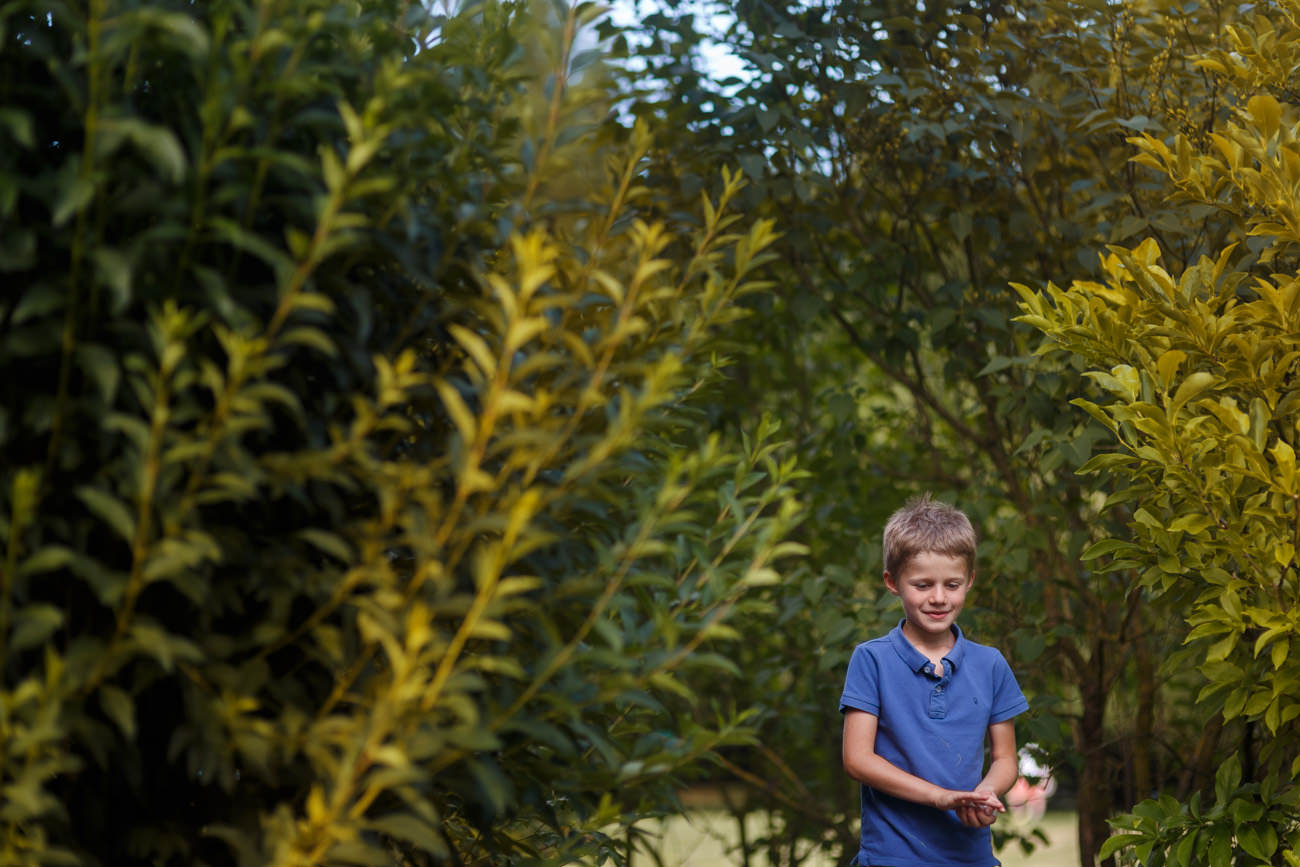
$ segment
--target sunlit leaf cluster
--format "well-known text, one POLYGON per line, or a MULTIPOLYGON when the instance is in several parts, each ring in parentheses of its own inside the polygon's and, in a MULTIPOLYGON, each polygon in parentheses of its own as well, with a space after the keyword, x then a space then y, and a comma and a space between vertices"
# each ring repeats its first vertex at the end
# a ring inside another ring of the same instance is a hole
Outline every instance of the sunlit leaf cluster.
MULTIPOLYGON (((1237 218, 1259 256, 1233 244, 1175 274, 1162 267, 1160 245, 1150 239, 1131 249, 1115 247, 1103 259, 1104 279, 1048 287, 1040 294, 1021 286, 1023 320, 1046 333, 1051 343, 1085 359, 1104 399, 1073 401, 1109 428, 1118 449, 1094 457, 1082 470, 1117 480, 1108 502, 1131 508, 1130 538, 1100 541, 1081 555, 1103 571, 1137 569, 1146 592, 1182 615, 1189 627, 1185 650, 1166 661, 1168 670, 1193 661, 1205 679, 1198 701, 1265 733, 1257 754, 1222 765, 1209 806, 1200 794, 1183 803, 1167 797, 1141 804, 1118 824, 1128 832, 1105 845, 1106 855, 1130 846, 1143 864, 1179 863, 1243 864, 1300 863, 1299 752, 1293 733, 1300 710, 1300 565, 1300 481, 1295 460, 1300 434, 1300 388, 1294 377, 1300 354, 1300 275, 1294 270, 1297 208, 1295 106, 1278 102, 1290 82, 1268 79, 1272 67, 1250 52, 1239 54, 1232 76, 1242 88, 1234 118, 1213 130, 1204 150, 1180 135, 1167 142, 1142 135, 1135 160, 1167 174, 1180 200, 1215 205, 1237 218)), ((1283 3, 1291 24, 1280 34, 1265 14, 1233 30, 1235 42, 1288 47, 1295 59, 1295 6, 1283 3)), ((1230 71, 1221 55, 1205 64, 1221 74, 1230 71)))

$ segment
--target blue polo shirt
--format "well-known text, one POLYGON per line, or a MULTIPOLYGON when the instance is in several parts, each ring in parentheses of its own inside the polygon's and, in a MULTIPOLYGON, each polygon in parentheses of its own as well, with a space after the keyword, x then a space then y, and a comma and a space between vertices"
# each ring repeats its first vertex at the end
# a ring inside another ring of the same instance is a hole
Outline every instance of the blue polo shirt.
MULTIPOLYGON (((943 660, 943 676, 937 676, 931 663, 903 636, 902 622, 887 635, 858 645, 852 653, 839 710, 858 709, 878 717, 875 752, 901 769, 940 786, 959 791, 972 791, 984 776, 985 736, 990 725, 1008 720, 1028 709, 1028 704, 1007 662, 998 650, 967 640, 955 625, 956 643, 943 660)), ((874 867, 992 867, 1001 863, 992 854, 990 829, 965 827, 954 813, 896 798, 862 785, 861 790, 862 826, 858 864, 874 867)))

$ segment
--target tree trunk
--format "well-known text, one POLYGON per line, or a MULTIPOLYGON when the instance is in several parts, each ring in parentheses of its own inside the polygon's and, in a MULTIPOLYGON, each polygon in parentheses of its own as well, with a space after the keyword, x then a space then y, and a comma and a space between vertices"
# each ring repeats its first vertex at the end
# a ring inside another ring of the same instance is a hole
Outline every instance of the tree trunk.
MULTIPOLYGON (((1080 776, 1077 808, 1078 822, 1077 835, 1081 867, 1094 867, 1096 854, 1109 833, 1107 821, 1111 813, 1112 804, 1105 758, 1102 751, 1105 698, 1097 682, 1084 692, 1083 710, 1078 727, 1078 741, 1076 747, 1083 760, 1080 776)), ((1104 861, 1102 867, 1114 867, 1114 859, 1104 861)))
POLYGON ((1133 803, 1152 797, 1154 788, 1152 777, 1152 757, 1151 746, 1153 742, 1156 693, 1155 665, 1149 642, 1145 640, 1139 640, 1134 645, 1137 682, 1137 704, 1134 737, 1131 749, 1131 759, 1133 767, 1133 803))
POLYGON ((1180 780, 1177 796, 1180 801, 1186 801, 1193 792, 1209 786, 1214 774, 1213 761, 1219 737, 1224 725, 1223 716, 1217 712, 1207 723, 1199 739, 1192 758, 1187 764, 1180 780))

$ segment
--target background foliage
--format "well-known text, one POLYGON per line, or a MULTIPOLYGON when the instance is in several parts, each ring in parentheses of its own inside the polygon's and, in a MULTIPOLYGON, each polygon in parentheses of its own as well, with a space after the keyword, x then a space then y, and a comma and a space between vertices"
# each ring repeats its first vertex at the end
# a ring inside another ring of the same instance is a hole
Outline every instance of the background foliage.
POLYGON ((735 382, 790 418, 799 454, 817 482, 809 486, 809 587, 840 604, 812 604, 781 653, 797 660, 788 676, 807 686, 745 692, 745 698, 771 710, 759 737, 780 759, 746 763, 764 772, 748 782, 763 805, 815 840, 833 826, 846 859, 856 839, 853 791, 839 768, 835 684, 854 642, 886 630, 898 615, 879 591, 878 532, 884 516, 910 493, 931 489, 970 510, 984 536, 969 631, 1003 647, 1035 708, 1019 727, 1021 738, 1046 751, 1080 812, 1080 849, 1090 858, 1108 834, 1107 816, 1159 788, 1187 794, 1210 783, 1220 731, 1191 700, 1198 686, 1182 673, 1158 679, 1159 661, 1182 642, 1182 626, 1169 610, 1146 605, 1133 573, 1097 572, 1078 556, 1097 536, 1120 532, 1126 515, 1076 472, 1108 434, 1088 416, 1061 411, 1069 397, 1091 388, 1079 361, 1061 356, 1035 358, 1033 333, 1014 323, 1018 300, 1008 281, 1046 282, 1097 270, 1097 249, 1143 231, 1156 234, 1170 257, 1187 262, 1243 229, 1211 206, 1173 207, 1161 182, 1130 163, 1133 133, 1201 135, 1223 112, 1220 81, 1192 65, 1191 56, 1218 45, 1237 8, 1224 4, 993 3, 741 3, 729 19, 722 3, 646 17, 645 79, 659 76, 633 111, 694 132, 665 159, 660 170, 699 185, 712 161, 732 155, 756 181, 746 192, 749 207, 779 220, 776 291, 754 302, 760 313, 746 325, 768 352, 741 364, 735 382), (783 766, 802 767, 820 816, 793 809, 779 797, 783 766), (712 42, 729 45, 745 71, 722 80, 688 50, 712 42), (817 719, 811 730, 792 721, 817 719))
POLYGON ((756 418, 735 438, 710 433, 695 405, 725 365, 723 341, 772 239, 772 226, 728 213, 742 181, 724 171, 686 217, 655 222, 642 206, 648 131, 601 133, 608 83, 575 41, 594 10, 485 3, 445 16, 411 3, 232 2, 0 6, 0 232, 6 287, 0 313, 3 568, 0 609, 0 774, 4 863, 478 863, 628 859, 634 820, 672 807, 674 772, 747 735, 747 708, 699 697, 688 679, 731 675, 728 620, 753 613, 748 590, 775 582, 797 517, 793 466, 773 441, 776 425, 756 418))
POLYGON ((0 534, 0 779, 6 863, 560 863, 658 857, 646 818, 677 811, 681 784, 723 782, 738 823, 755 811, 771 820, 735 854, 793 866, 819 850, 844 861, 856 847, 856 787, 841 772, 836 704, 849 651, 899 616, 878 582, 880 523, 907 495, 927 489, 968 509, 984 537, 967 631, 1008 655, 1033 703, 1018 732, 1047 757, 1079 811, 1081 859, 1294 864, 1296 748, 1293 331, 1296 272, 1296 6, 1289 0, 1258 4, 1044 0, 1002 3, 643 3, 625 28, 588 3, 253 0, 55 3, 0 2, 0 327, 0 534), (724 45, 744 71, 731 79, 703 59, 724 45), (1036 352, 1043 331, 1067 352, 1036 352))

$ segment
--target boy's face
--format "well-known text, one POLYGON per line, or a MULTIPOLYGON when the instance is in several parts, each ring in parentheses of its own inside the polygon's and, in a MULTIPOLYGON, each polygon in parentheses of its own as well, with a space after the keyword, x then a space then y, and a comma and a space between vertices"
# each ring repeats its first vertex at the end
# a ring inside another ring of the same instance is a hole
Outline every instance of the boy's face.
POLYGON ((939 638, 949 631, 963 607, 972 579, 964 558, 924 551, 908 560, 898 575, 884 574, 885 585, 891 592, 900 597, 906 620, 917 632, 919 637, 939 638))

